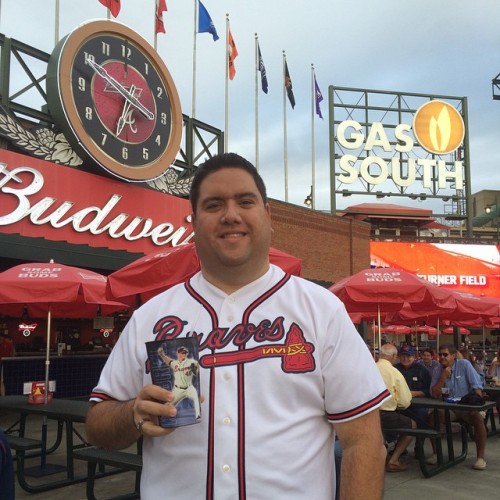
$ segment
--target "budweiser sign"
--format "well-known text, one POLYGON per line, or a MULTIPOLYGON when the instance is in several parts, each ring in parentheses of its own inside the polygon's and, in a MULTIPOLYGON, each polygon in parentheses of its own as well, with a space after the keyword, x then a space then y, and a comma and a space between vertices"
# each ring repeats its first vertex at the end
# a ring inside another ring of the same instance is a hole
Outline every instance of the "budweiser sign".
POLYGON ((149 253, 163 246, 175 246, 189 242, 193 237, 189 201, 136 185, 129 184, 2 150, 0 154, 0 231, 45 239, 133 252, 149 253))

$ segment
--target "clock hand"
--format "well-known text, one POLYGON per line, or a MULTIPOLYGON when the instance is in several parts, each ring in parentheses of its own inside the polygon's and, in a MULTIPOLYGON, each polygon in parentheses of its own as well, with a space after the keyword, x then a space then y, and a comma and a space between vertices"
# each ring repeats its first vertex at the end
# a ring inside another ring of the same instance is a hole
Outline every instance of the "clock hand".
POLYGON ((91 59, 87 57, 86 61, 94 70, 98 74, 104 79, 120 93, 123 97, 149 120, 153 120, 156 116, 150 111, 132 94, 122 85, 110 75, 108 73, 103 67, 91 59))
MULTIPOLYGON (((130 101, 127 100, 124 105, 121 115, 118 120, 116 134, 117 138, 118 137, 122 131, 126 123, 126 117, 129 112, 131 104, 130 101)), ((134 84, 133 83, 130 87, 130 92, 133 96, 134 95, 136 88, 134 84)))

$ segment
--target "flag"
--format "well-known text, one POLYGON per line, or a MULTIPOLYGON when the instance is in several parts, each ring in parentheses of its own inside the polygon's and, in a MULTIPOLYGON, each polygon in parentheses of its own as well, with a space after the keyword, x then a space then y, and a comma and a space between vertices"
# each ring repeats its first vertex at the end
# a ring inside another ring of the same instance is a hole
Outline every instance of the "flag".
POLYGON ((234 60, 238 55, 238 51, 235 44, 231 31, 229 29, 228 40, 228 57, 229 79, 233 81, 236 71, 234 64, 234 60))
POLYGON ((295 105, 295 100, 293 92, 292 82, 290 77, 286 60, 285 61, 285 86, 288 98, 293 109, 295 105))
POLYGON ((121 6, 120 1, 121 0, 99 0, 100 3, 109 9, 109 10, 114 17, 117 17, 120 11, 121 6))
POLYGON ((198 1, 199 8, 198 11, 198 33, 208 32, 212 34, 214 42, 215 40, 216 42, 219 38, 214 24, 207 10, 204 6, 201 1, 198 1))
POLYGON ((259 45, 257 41, 258 53, 258 70, 260 71, 261 75, 261 84, 263 92, 267 94, 268 92, 268 84, 265 66, 264 65, 259 45))
POLYGON ((321 111, 320 104, 323 100, 323 97, 320 89, 316 80, 315 74, 314 77, 315 95, 315 99, 316 113, 322 120, 323 118, 321 111))
POLYGON ((156 3, 156 18, 155 33, 166 33, 166 32, 163 21, 163 12, 167 11, 167 9, 166 0, 157 0, 156 3))

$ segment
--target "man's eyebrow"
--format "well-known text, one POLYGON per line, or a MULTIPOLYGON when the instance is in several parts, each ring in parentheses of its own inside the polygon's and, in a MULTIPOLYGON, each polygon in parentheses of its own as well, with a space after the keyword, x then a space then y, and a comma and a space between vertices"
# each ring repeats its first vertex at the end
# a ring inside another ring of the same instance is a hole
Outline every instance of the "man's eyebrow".
MULTIPOLYGON (((251 198, 258 199, 258 194, 254 192, 250 191, 249 192, 237 193, 233 197, 238 200, 246 198, 251 198)), ((222 201, 227 199, 231 197, 223 196, 210 196, 201 200, 201 203, 205 204, 205 203, 209 202, 218 201, 222 201)))

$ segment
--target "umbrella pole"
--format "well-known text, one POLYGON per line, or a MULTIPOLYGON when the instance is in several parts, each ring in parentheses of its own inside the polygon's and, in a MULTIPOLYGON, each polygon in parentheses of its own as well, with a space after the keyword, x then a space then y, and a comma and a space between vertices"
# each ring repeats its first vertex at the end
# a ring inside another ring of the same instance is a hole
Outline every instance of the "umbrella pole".
POLYGON ((377 312, 378 330, 378 346, 379 352, 380 354, 381 344, 381 319, 380 308, 380 304, 377 304, 377 312))
POLYGON ((437 337, 436 352, 440 351, 439 350, 440 332, 440 327, 439 316, 437 319, 437 337))
MULTIPOLYGON (((51 308, 49 304, 49 306, 47 317, 47 334, 46 349, 45 372, 45 381, 44 400, 44 404, 48 404, 49 384, 50 350, 51 328, 51 308)), ((41 460, 41 469, 46 469, 46 459, 47 437, 47 416, 44 414, 42 424, 42 437, 41 460)))

